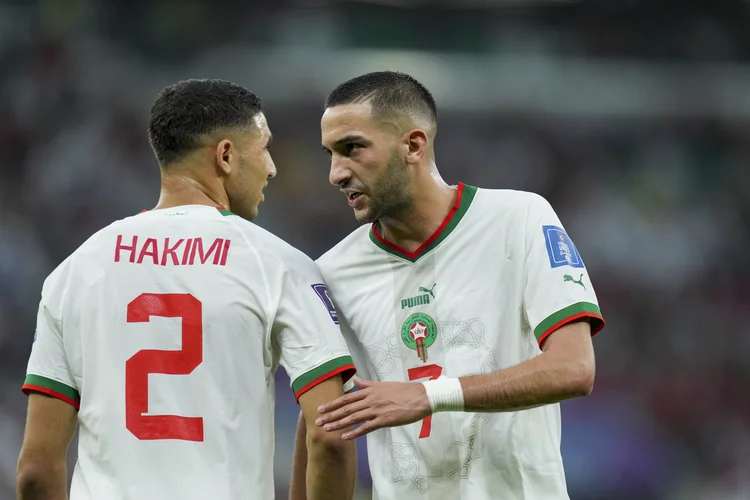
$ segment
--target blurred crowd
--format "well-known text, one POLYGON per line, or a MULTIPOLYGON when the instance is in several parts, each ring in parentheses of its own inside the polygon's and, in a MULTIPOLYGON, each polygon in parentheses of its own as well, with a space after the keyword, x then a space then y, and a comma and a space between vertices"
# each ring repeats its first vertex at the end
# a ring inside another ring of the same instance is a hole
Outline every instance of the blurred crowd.
MULTIPOLYGON (((530 190, 544 195, 553 204, 588 266, 608 326, 595 340, 598 364, 594 395, 563 404, 563 451, 572 499, 736 500, 750 498, 750 357, 750 132, 750 121, 703 118, 594 119, 557 115, 450 110, 442 114, 436 143, 438 166, 446 180, 485 187, 530 190)), ((19 390, 32 340, 41 284, 49 272, 93 233, 115 220, 154 206, 159 194, 159 173, 146 139, 147 112, 154 95, 154 74, 166 84, 181 78, 212 76, 187 74, 173 43, 154 47, 153 35, 161 29, 192 55, 222 42, 222 25, 206 32, 194 31, 199 2, 179 2, 180 14, 172 17, 176 2, 150 2, 144 18, 128 14, 117 1, 104 9, 89 1, 39 2, 40 7, 0 5, 0 444, 0 499, 12 499, 16 458, 22 437, 26 400, 19 390), (140 71, 114 75, 107 68, 135 60, 140 71), (80 29, 80 18, 100 21, 96 28, 80 29)), ((327 156, 319 150, 319 124, 323 95, 314 92, 291 103, 267 103, 267 115, 275 138, 272 152, 279 174, 269 187, 257 222, 315 258, 357 226, 341 194, 328 184, 327 156)), ((280 496, 287 490, 293 431, 297 411, 285 374, 279 373, 276 476, 280 496)), ((244 11, 249 26, 261 25, 257 15, 279 20, 290 3, 266 1, 244 11)), ((743 54, 746 47, 729 37, 715 43, 723 58, 743 54)), ((601 29, 589 24, 580 40, 606 39, 601 29)), ((360 495, 368 499, 368 472, 362 455, 360 495)), ((213 0, 216 9, 238 3, 213 0)), ((254 90, 251 71, 242 83, 254 90)), ((247 36, 248 45, 270 43, 247 36)), ((647 52, 643 39, 632 43, 647 52)), ((225 11, 220 22, 231 22, 225 11)))

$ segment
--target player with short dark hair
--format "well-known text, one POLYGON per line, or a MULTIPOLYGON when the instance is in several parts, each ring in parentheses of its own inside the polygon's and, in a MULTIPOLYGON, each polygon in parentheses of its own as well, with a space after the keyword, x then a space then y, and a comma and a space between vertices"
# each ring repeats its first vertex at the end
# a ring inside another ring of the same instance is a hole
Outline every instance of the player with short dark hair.
POLYGON ((370 104, 373 117, 377 119, 401 119, 407 114, 413 119, 424 120, 425 128, 430 128, 435 134, 437 126, 437 107, 433 97, 429 90, 417 80, 409 75, 403 73, 388 71, 365 74, 347 81, 340 85, 329 94, 325 102, 326 109, 341 105, 366 102, 370 104))
MULTIPOLYGON (((435 105, 430 93, 411 76, 394 72, 377 72, 354 78, 331 92, 321 123, 323 148, 331 155, 330 181, 346 195, 358 221, 371 223, 356 230, 318 260, 338 311, 342 330, 363 379, 354 378, 359 389, 322 406, 318 425, 349 440, 367 434, 374 497, 383 499, 478 500, 496 499, 557 500, 568 498, 560 450, 560 401, 591 393, 595 367, 591 337, 605 325, 583 260, 550 205, 540 196, 526 192, 477 188, 461 183, 450 187, 438 174, 433 146, 437 128, 435 105)), ((295 475, 305 470, 299 463, 295 475)))
MULTIPOLYGON (((18 466, 17 485, 20 500, 64 500, 67 496, 65 456, 76 427, 80 429, 78 456, 70 493, 71 500, 129 499, 232 500, 273 498, 275 371, 283 364, 305 418, 314 423, 319 405, 343 394, 343 384, 355 370, 337 324, 338 320, 319 270, 309 258, 270 233, 251 223, 263 198, 262 190, 277 172, 268 149, 272 137, 258 97, 243 87, 222 80, 185 80, 161 91, 151 110, 148 136, 161 167, 161 196, 154 209, 116 222, 93 235, 48 277, 43 288, 34 340, 23 391, 29 395, 28 420, 18 466)), ((311 499, 350 499, 354 488, 356 460, 354 445, 311 425, 307 435, 310 463, 306 480, 311 499)))
POLYGON ((201 141, 209 134, 222 130, 246 128, 253 124, 254 117, 262 112, 262 99, 244 87, 229 82, 217 80, 186 80, 166 87, 158 96, 151 108, 148 130, 149 140, 159 164, 165 167, 176 162, 187 153, 200 147, 201 141))

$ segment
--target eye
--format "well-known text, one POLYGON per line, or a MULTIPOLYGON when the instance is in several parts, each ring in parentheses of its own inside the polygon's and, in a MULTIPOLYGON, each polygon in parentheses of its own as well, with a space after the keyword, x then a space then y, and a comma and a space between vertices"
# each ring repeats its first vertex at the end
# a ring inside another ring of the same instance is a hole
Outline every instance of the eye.
POLYGON ((348 143, 346 144, 345 145, 345 149, 348 155, 352 153, 358 149, 362 147, 358 144, 352 143, 348 143))

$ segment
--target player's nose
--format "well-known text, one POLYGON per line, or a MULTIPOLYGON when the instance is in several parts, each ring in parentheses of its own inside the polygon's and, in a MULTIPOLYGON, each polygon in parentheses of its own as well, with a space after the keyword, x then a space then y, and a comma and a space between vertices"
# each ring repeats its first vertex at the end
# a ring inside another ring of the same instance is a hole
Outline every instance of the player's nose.
POLYGON ((331 161, 329 176, 329 182, 335 186, 341 185, 351 178, 351 171, 346 165, 346 159, 333 157, 331 161))

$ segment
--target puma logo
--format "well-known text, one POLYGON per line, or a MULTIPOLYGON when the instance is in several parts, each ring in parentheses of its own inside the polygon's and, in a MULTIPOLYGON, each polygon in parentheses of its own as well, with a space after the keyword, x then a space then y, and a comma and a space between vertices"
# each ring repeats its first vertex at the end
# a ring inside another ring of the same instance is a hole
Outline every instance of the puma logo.
POLYGON ((564 277, 564 281, 566 282, 570 282, 578 284, 584 288, 585 291, 587 289, 586 288, 582 281, 583 275, 584 274, 581 274, 578 280, 574 280, 572 276, 565 274, 564 277))
POLYGON ((428 289, 424 287, 420 286, 418 289, 418 293, 419 292, 429 293, 432 297, 434 299, 435 297, 434 290, 436 286, 436 283, 434 283, 432 288, 428 289))

